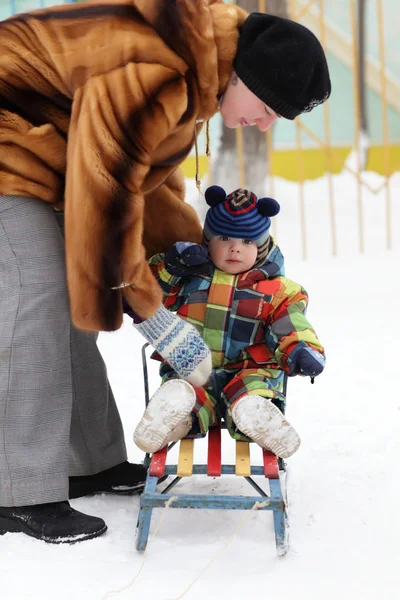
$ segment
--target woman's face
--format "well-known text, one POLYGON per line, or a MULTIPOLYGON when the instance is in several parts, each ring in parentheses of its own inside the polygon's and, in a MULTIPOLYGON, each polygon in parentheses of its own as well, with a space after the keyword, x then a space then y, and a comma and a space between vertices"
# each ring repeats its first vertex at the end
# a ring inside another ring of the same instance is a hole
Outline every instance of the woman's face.
POLYGON ((257 126, 260 131, 266 131, 274 122, 279 116, 261 100, 233 73, 233 75, 221 100, 220 107, 220 112, 226 126, 230 128, 236 128, 239 126, 257 126))

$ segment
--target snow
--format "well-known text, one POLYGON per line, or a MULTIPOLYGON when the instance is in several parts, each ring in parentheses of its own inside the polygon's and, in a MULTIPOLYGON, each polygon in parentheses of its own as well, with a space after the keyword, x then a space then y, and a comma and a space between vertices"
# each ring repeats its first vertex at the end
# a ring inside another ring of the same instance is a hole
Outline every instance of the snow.
MULTIPOLYGON (((290 379, 288 389, 288 417, 303 439, 299 451, 289 459, 288 485, 291 547, 285 558, 276 557, 271 512, 158 509, 153 512, 150 543, 144 556, 135 552, 134 535, 139 502, 137 497, 92 496, 70 502, 76 509, 105 518, 110 530, 100 538, 71 546, 53 546, 17 533, 0 537, 1 600, 81 600, 151 598, 155 600, 218 598, 228 594, 243 598, 306 598, 312 600, 398 598, 400 521, 398 517, 400 440, 400 398, 397 388, 397 317, 400 288, 398 272, 400 245, 396 236, 391 251, 387 247, 385 187, 378 195, 363 188, 361 203, 364 226, 364 253, 360 253, 358 190, 354 177, 348 172, 332 178, 337 236, 337 256, 332 256, 328 177, 304 184, 304 207, 306 218, 307 260, 303 260, 300 199, 297 185, 279 180, 274 181, 275 196, 283 206, 274 226, 286 259, 286 275, 303 284, 310 296, 309 318, 327 349, 327 368, 312 386, 307 378, 290 379)), ((100 335, 99 345, 109 369, 109 375, 123 418, 130 460, 140 462, 144 455, 133 445, 132 434, 144 408, 140 351, 143 341, 127 320, 117 333, 100 335)), ((228 475, 217 480, 197 476, 181 483, 174 491, 254 494, 247 482, 228 475)), ((393 233, 399 231, 400 214, 395 201, 400 189, 400 174, 391 179, 392 210, 390 216, 393 233)), ((362 173, 366 183, 375 191, 384 181, 374 173, 362 173)), ((224 459, 233 462, 234 443, 228 437, 223 440, 224 459)), ((205 215, 203 199, 198 200, 189 181, 188 193, 201 214, 205 215)), ((158 385, 157 366, 150 364, 151 393, 158 385)), ((204 456, 204 443, 198 442, 195 457, 204 456)), ((252 458, 260 463, 260 453, 252 446, 252 458)))

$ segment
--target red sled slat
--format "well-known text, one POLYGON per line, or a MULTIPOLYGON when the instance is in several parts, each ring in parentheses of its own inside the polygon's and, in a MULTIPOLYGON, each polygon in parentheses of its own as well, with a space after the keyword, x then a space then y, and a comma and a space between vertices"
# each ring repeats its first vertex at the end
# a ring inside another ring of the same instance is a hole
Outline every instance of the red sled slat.
POLYGON ((207 471, 207 475, 217 477, 221 476, 221 431, 220 422, 215 427, 211 428, 208 433, 208 456, 207 471))
POLYGON ((271 479, 279 479, 279 470, 278 463, 276 455, 269 451, 263 449, 263 460, 264 474, 266 478, 271 479))
POLYGON ((158 451, 153 454, 150 465, 150 475, 157 477, 163 477, 166 463, 166 459, 168 450, 168 446, 165 447, 158 451))

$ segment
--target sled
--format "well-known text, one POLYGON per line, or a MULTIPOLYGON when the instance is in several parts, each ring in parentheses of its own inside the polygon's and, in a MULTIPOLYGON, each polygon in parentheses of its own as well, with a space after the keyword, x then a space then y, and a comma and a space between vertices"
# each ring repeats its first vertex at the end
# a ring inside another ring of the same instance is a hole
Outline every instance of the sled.
MULTIPOLYGON (((276 457, 273 453, 257 447, 262 455, 262 466, 251 465, 249 443, 235 440, 229 437, 225 442, 236 444, 236 464, 221 464, 221 430, 225 428, 224 422, 220 422, 210 429, 206 437, 191 438, 187 437, 160 450, 152 455, 146 454, 144 464, 149 467, 144 489, 140 499, 140 506, 136 534, 136 549, 142 553, 146 548, 149 534, 153 508, 164 508, 167 504, 169 508, 243 510, 271 510, 273 514, 276 548, 278 556, 284 556, 288 549, 288 522, 285 478, 286 480, 286 466, 283 460, 276 457), (171 490, 184 478, 192 477, 196 475, 206 475, 213 478, 230 475, 244 478, 257 493, 257 496, 184 493, 171 494, 171 490), (193 464, 194 443, 208 443, 207 464, 193 464), (177 464, 169 464, 167 460, 169 451, 176 443, 180 444, 177 464), (160 491, 156 491, 158 479, 166 475, 175 477, 160 491), (255 476, 262 477, 269 481, 269 494, 254 481, 255 476)), ((146 407, 149 401, 149 392, 146 349, 150 344, 146 343, 142 348, 142 357, 146 407)), ((286 396, 286 376, 283 387, 286 396)))

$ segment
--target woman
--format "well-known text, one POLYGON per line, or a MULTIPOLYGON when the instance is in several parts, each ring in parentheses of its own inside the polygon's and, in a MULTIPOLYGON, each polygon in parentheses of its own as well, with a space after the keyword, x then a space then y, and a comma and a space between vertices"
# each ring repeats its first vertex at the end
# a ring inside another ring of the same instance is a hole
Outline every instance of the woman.
POLYGON ((107 529, 103 520, 76 512, 67 504, 69 482, 70 497, 125 486, 133 490, 145 477, 144 467, 127 463, 121 423, 97 347, 95 332, 116 330, 122 324, 122 294, 136 316, 136 326, 181 375, 196 385, 205 382, 211 370, 210 352, 193 327, 163 309, 161 291, 147 266, 146 257, 165 250, 179 239, 201 242, 201 226, 193 209, 183 203, 184 187, 178 167, 191 150, 199 121, 205 122, 219 110, 227 127, 255 125, 264 132, 279 117, 292 119, 326 100, 330 93, 329 74, 323 50, 313 34, 299 24, 273 16, 247 12, 218 0, 96 0, 86 3, 64 5, 12 17, 0 24, 0 296, 0 357, 0 532, 20 531, 51 542, 77 541, 100 535, 107 529), (195 349, 190 367, 181 358, 188 346, 195 349), (62 232, 65 208, 65 250, 62 232))

